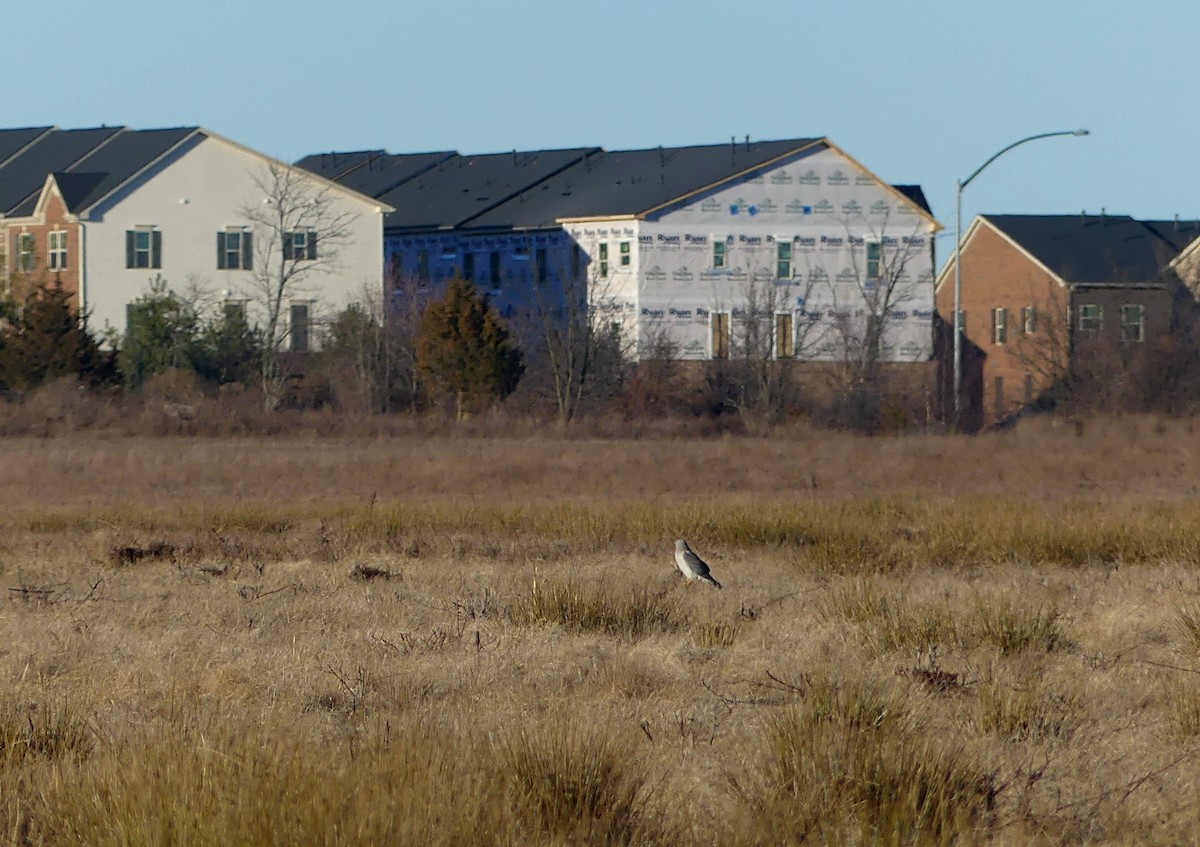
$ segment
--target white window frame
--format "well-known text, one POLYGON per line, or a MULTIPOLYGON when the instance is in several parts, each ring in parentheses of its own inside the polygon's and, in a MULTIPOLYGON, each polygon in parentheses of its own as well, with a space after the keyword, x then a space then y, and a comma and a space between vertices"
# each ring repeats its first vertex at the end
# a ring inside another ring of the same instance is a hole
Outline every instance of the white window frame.
POLYGON ((728 243, 724 237, 719 238, 712 235, 712 251, 711 255, 712 267, 715 270, 724 270, 728 269, 729 256, 728 243))
POLYGON ((1007 307, 997 307, 992 310, 992 338, 993 344, 999 345, 1003 345, 1007 343, 1007 307))
POLYGON ((1023 307, 1022 314, 1022 325, 1024 334, 1029 335, 1036 333, 1037 323, 1037 311, 1035 307, 1031 305, 1023 307))
POLYGON ((790 239, 778 238, 776 242, 776 259, 775 279, 792 279, 794 270, 794 245, 790 239))
POLYGON ((66 270, 68 266, 68 230, 53 230, 48 233, 47 240, 48 244, 47 255, 48 269, 56 271, 66 270))
POLYGON ((1080 332, 1094 335, 1100 333, 1103 328, 1103 305, 1094 303, 1079 304, 1078 311, 1078 323, 1077 327, 1080 332), (1094 314, 1084 314, 1094 309, 1094 314))
POLYGON ((1120 307, 1121 327, 1121 337, 1124 342, 1138 343, 1145 342, 1145 307, 1141 304, 1125 304, 1120 307), (1131 321, 1127 316, 1132 310, 1136 310, 1136 321, 1131 321), (1131 337, 1130 328, 1137 330, 1131 337))
POLYGON ((631 242, 627 240, 619 241, 619 266, 624 268, 631 266, 631 242))
POLYGON ((218 270, 253 270, 253 265, 252 255, 246 251, 246 237, 250 231, 248 227, 242 226, 228 226, 219 231, 223 236, 222 246, 223 262, 219 262, 218 270), (230 236, 235 236, 236 248, 230 248, 230 236))
POLYGON ((607 279, 609 271, 609 251, 607 242, 598 242, 597 274, 599 279, 607 279))
POLYGON ((871 280, 878 280, 882 278, 883 259, 881 242, 875 241, 867 241, 865 244, 865 257, 866 279, 871 280))
POLYGON ((36 247, 36 239, 34 233, 22 232, 17 234, 16 241, 16 251, 17 255, 16 270, 20 272, 29 272, 34 270, 36 247))

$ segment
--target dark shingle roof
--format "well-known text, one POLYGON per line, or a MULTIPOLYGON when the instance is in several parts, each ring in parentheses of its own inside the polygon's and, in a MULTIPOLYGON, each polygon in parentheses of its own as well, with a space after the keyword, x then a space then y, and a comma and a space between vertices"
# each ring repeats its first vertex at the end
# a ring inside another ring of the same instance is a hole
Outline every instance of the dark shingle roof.
POLYGON ((894 185, 891 187, 902 194, 913 203, 919 207, 932 215, 932 211, 925 196, 922 188, 918 185, 894 185))
POLYGON ((166 129, 125 131, 114 137, 112 141, 86 156, 68 170, 73 173, 104 174, 104 178, 98 181, 88 193, 78 197, 74 203, 67 202, 71 211, 78 211, 103 197, 198 131, 196 126, 166 129))
POLYGON ((1067 283, 1142 283, 1155 280, 1168 263, 1196 233, 1194 225, 1181 223, 1181 227, 1191 227, 1191 237, 1182 229, 1173 237, 1166 231, 1168 224, 1173 232, 1174 222, 1143 222, 1124 215, 982 215, 990 222, 1067 283))
POLYGON ((598 148, 577 148, 573 149, 504 153, 473 156, 454 155, 419 175, 378 196, 381 201, 393 207, 395 211, 385 215, 385 227, 409 229, 452 228, 460 226, 581 160, 598 148))
POLYGON ((814 153, 821 138, 621 151, 597 151, 576 165, 526 191, 519 197, 471 221, 471 227, 538 228, 552 226, 555 220, 565 218, 620 216, 641 214, 789 154, 809 147, 814 153))
MULTIPOLYGON (((75 211, 83 207, 83 201, 95 192, 98 186, 106 180, 109 174, 103 173, 75 172, 55 172, 54 177, 67 209, 71 211, 75 211)), ((27 199, 26 203, 32 202, 27 199)))
POLYGON ((0 131, 0 164, 10 158, 36 139, 53 129, 53 127, 39 127, 35 128, 4 129, 0 131))
POLYGON ((100 199, 161 157, 198 130, 194 127, 134 131, 123 127, 105 127, 94 129, 64 130, 54 128, 27 130, 0 130, 0 213, 15 217, 33 214, 47 175, 54 174, 68 208, 75 213, 100 199), (15 148, 21 150, 17 155, 5 157, 5 152, 15 148))
POLYGON ((456 155, 454 151, 447 151, 394 155, 381 150, 345 153, 330 153, 309 155, 298 161, 296 165, 359 192, 376 198, 456 155))
POLYGON ((0 167, 0 212, 12 215, 19 206, 32 197, 36 202, 36 195, 44 185, 47 175, 53 172, 67 170, 92 150, 123 130, 119 127, 97 129, 57 130, 45 134, 31 146, 0 167))

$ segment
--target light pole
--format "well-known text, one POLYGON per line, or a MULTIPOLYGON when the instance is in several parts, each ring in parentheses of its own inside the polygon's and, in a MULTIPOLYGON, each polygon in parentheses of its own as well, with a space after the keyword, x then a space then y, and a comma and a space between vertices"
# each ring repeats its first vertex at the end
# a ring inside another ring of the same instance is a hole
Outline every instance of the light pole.
POLYGON ((1036 134, 1020 139, 1003 148, 989 158, 966 178, 957 181, 956 190, 956 231, 953 332, 953 373, 954 424, 957 429, 961 425, 962 342, 961 307, 961 208, 962 192, 984 169, 1001 156, 1020 145, 1037 140, 1060 136, 1085 136, 1090 133, 1086 128, 1068 131, 1059 131, 1036 134))

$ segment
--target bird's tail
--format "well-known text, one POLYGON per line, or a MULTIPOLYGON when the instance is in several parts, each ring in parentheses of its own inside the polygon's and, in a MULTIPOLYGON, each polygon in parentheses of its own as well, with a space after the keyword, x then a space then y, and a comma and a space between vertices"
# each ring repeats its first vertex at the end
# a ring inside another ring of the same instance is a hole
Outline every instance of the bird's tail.
POLYGON ((722 589, 723 587, 716 579, 711 576, 703 577, 704 581, 711 585, 713 587, 717 589, 722 589))

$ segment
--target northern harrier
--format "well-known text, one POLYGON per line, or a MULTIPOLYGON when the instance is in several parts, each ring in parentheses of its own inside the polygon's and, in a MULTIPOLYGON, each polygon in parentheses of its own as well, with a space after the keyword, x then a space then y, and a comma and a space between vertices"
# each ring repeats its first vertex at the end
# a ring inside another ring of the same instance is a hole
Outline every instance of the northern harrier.
POLYGON ((675 541, 675 561, 680 571, 688 581, 700 580, 718 589, 722 587, 711 575, 709 567, 701 558, 692 551, 685 540, 680 539, 675 541))

